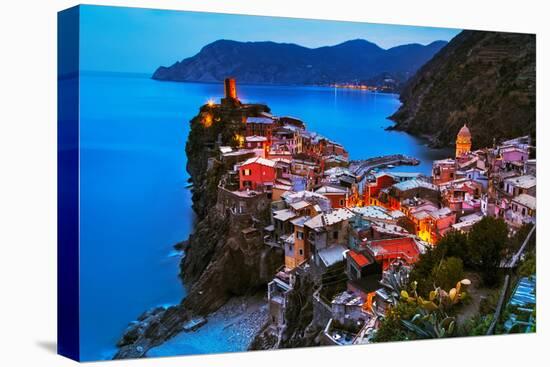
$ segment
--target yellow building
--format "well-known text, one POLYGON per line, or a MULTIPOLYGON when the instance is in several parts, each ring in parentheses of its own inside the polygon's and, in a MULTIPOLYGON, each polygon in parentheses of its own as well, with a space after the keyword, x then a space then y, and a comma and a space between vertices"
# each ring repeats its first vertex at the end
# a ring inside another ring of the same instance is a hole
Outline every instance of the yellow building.
POLYGON ((464 125, 460 130, 457 136, 456 143, 456 153, 455 155, 457 158, 469 152, 470 152, 472 143, 471 142, 471 133, 465 123, 464 125))

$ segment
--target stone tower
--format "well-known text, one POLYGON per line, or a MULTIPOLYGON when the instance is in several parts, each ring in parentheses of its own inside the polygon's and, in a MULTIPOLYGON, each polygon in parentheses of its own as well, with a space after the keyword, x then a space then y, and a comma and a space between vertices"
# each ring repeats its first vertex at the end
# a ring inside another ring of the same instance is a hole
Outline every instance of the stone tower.
POLYGON ((222 105, 229 106, 238 106, 240 105, 240 101, 238 100, 236 88, 236 80, 233 78, 226 78, 224 81, 224 86, 225 96, 222 100, 222 105))
POLYGON ((457 136, 456 143, 456 153, 455 155, 457 158, 471 151, 471 133, 465 123, 464 125, 460 130, 457 136))
POLYGON ((227 78, 224 80, 225 92, 225 98, 228 99, 237 99, 236 84, 236 82, 234 78, 227 78))

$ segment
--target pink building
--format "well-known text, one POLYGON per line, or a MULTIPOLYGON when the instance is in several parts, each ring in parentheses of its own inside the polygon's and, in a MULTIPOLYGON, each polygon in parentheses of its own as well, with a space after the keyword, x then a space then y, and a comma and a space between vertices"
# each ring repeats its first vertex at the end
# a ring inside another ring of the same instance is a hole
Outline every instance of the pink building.
POLYGON ((528 150, 517 147, 507 147, 502 149, 501 150, 501 154, 502 160, 504 163, 513 162, 522 162, 527 161, 529 155, 528 150))

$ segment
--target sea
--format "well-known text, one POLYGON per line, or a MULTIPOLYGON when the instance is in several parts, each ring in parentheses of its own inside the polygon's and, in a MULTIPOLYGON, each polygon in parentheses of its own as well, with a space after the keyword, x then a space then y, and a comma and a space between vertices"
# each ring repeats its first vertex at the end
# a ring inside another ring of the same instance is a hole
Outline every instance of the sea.
MULTIPOLYGON (((81 359, 86 360, 110 359, 116 351, 115 344, 129 323, 145 311, 155 306, 166 306, 179 303, 186 295, 185 287, 178 278, 178 265, 182 254, 174 250, 174 244, 187 238, 193 229, 195 217, 191 207, 191 196, 186 169, 185 145, 189 129, 189 122, 209 99, 219 100, 224 92, 221 84, 164 82, 152 80, 149 75, 102 72, 81 72, 80 77, 80 231, 80 318, 81 359)), ((398 95, 372 92, 361 90, 324 87, 237 85, 238 97, 244 102, 268 103, 274 115, 302 118, 308 128, 344 145, 353 160, 398 153, 420 158, 420 165, 397 167, 393 170, 430 174, 432 161, 450 156, 451 151, 431 149, 422 140, 402 132, 384 130, 393 123, 387 119, 400 105, 398 95)), ((211 324, 202 331, 186 334, 190 348, 169 352, 182 354, 246 350, 241 338, 233 338, 219 326, 211 324)))

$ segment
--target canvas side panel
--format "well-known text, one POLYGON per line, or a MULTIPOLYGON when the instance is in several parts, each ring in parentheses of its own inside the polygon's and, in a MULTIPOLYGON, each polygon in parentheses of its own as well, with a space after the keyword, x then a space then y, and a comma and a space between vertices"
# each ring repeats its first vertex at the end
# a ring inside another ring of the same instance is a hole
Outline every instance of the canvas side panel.
POLYGON ((58 251, 57 255, 58 265, 58 353, 69 358, 76 360, 80 360, 79 343, 79 7, 74 7, 58 13, 58 251))

